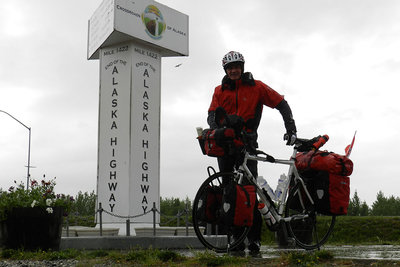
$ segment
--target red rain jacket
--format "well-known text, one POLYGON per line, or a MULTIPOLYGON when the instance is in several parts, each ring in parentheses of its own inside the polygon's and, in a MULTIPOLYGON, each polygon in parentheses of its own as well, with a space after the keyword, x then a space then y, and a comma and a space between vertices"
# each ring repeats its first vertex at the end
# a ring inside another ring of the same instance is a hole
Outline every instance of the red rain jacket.
POLYGON ((217 107, 223 107, 229 115, 233 114, 241 116, 247 124, 246 125, 249 130, 256 131, 260 120, 264 104, 270 108, 274 108, 285 98, 267 85, 258 80, 254 80, 255 85, 244 84, 241 78, 240 80, 235 81, 235 89, 231 89, 223 85, 216 86, 213 96, 211 104, 208 111, 215 111, 217 107), (248 124, 249 120, 252 121, 251 125, 248 124))

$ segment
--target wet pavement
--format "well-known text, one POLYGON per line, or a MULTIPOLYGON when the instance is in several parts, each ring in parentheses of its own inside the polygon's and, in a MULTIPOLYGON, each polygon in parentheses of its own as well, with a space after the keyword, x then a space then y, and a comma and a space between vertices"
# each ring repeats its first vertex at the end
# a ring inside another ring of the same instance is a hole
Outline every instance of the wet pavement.
MULTIPOLYGON (((138 246, 144 248, 171 249, 180 253, 186 256, 192 256, 197 252, 204 252, 205 248, 196 237, 190 236, 138 237, 132 237, 114 236, 104 237, 91 236, 87 237, 63 237, 61 241, 61 249, 65 249, 70 248, 92 250, 97 249, 129 249, 138 246)), ((330 251, 336 259, 352 259, 385 260, 391 260, 400 261, 400 245, 381 245, 359 246, 344 245, 342 246, 322 246, 322 250, 330 251)), ((262 245, 259 257, 264 258, 278 258, 283 252, 304 251, 303 249, 283 249, 275 245, 266 246, 262 245)))
POLYGON ((374 245, 372 246, 328 246, 324 247, 325 250, 332 251, 336 258, 362 259, 395 260, 400 260, 400 246, 396 245, 374 245))
MULTIPOLYGON (((322 250, 329 251, 333 254, 336 259, 357 259, 380 260, 400 260, 400 246, 396 245, 382 245, 360 246, 355 246, 345 245, 343 246, 325 246, 321 248, 322 250)), ((280 257, 281 254, 286 252, 301 251, 305 251, 302 249, 282 249, 276 246, 261 246, 259 257, 264 258, 275 258, 280 257)), ((205 250, 195 249, 197 250, 179 250, 180 253, 186 256, 193 256, 196 252, 200 252, 205 250)))

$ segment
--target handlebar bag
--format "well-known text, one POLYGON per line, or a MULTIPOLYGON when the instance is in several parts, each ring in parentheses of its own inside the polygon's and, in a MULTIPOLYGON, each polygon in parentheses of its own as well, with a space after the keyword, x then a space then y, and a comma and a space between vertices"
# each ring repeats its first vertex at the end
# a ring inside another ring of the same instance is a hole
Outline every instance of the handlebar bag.
POLYGON ((240 139, 236 137, 235 132, 232 128, 219 128, 215 129, 207 129, 203 130, 202 135, 197 138, 199 141, 200 146, 204 155, 207 155, 211 157, 222 157, 235 154, 236 151, 242 147, 243 147, 243 143, 240 139))
POLYGON ((330 173, 339 175, 348 176, 352 174, 353 168, 353 163, 348 157, 337 154, 332 152, 322 151, 316 150, 318 151, 301 152, 296 154, 296 168, 300 171, 310 170, 327 171, 330 173))
POLYGON ((211 223, 217 222, 219 217, 218 214, 221 206, 222 200, 222 188, 218 186, 208 186, 202 193, 200 197, 199 202, 197 206, 197 219, 202 222, 211 223))
POLYGON ((221 215, 226 226, 251 226, 253 223, 254 210, 256 199, 256 187, 253 185, 241 185, 234 182, 231 182, 224 187, 222 199, 221 215))

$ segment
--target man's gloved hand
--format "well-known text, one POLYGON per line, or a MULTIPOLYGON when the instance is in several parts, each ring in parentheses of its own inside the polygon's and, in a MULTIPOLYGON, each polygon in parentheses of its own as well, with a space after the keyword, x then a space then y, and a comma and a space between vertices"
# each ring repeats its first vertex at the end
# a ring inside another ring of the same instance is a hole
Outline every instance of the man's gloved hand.
POLYGON ((290 145, 290 146, 294 145, 297 138, 296 133, 292 132, 288 132, 284 134, 283 140, 286 141, 286 145, 290 145))

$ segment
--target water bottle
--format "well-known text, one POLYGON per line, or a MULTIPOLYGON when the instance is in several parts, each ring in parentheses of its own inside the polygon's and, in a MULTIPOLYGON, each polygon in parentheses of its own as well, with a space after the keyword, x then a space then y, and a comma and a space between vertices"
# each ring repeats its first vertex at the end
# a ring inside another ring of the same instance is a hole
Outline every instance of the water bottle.
POLYGON ((276 200, 276 198, 275 194, 273 190, 269 185, 267 181, 262 177, 264 176, 258 176, 257 179, 257 183, 260 187, 266 191, 270 198, 274 201, 276 200))
POLYGON ((263 217, 265 221, 268 226, 272 226, 277 222, 275 218, 271 213, 265 204, 260 202, 258 205, 258 208, 263 217))
POLYGON ((275 191, 276 200, 283 202, 284 201, 284 197, 286 193, 287 186, 288 180, 287 176, 285 174, 281 174, 280 178, 279 178, 277 187, 275 191))

